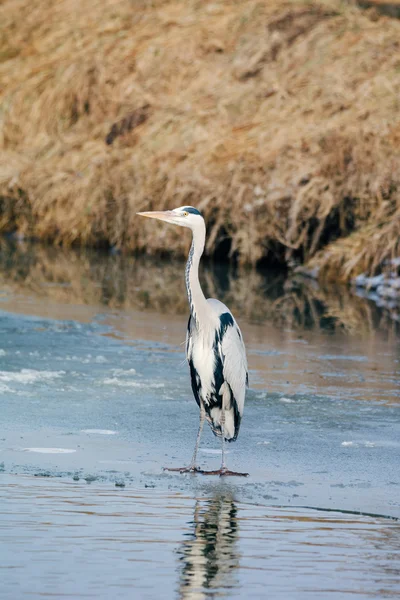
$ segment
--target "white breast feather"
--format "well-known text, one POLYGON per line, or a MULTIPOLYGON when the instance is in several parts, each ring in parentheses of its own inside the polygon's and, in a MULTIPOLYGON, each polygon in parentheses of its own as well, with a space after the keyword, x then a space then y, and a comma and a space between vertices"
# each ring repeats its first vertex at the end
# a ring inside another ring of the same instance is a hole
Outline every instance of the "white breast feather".
POLYGON ((196 330, 192 330, 191 356, 196 370, 200 378, 202 386, 202 397, 205 403, 207 403, 207 397, 213 393, 213 378, 215 363, 215 359, 213 349, 213 337, 205 332, 199 332, 196 330))

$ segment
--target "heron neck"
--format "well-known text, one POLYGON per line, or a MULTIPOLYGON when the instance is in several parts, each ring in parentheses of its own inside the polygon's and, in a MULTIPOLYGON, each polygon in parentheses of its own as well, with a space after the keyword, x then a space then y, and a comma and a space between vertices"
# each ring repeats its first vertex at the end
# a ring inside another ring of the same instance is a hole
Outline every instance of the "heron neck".
POLYGON ((203 316, 205 319, 208 313, 207 306, 207 302, 201 287, 198 275, 200 259, 204 251, 206 230, 203 223, 201 228, 193 230, 193 238, 186 266, 185 277, 187 292, 191 313, 198 326, 203 316))

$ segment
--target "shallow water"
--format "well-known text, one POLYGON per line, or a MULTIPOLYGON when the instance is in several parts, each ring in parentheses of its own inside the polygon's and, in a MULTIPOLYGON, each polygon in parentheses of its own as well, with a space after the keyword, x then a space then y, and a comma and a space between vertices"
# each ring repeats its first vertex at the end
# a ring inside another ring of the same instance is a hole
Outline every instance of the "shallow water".
POLYGON ((116 490, 106 485, 88 485, 63 481, 47 481, 7 475, 0 491, 0 531, 2 543, 7 547, 1 566, 2 595, 9 598, 44 596, 52 598, 126 598, 130 597, 191 599, 215 597, 246 598, 274 597, 307 599, 324 597, 391 598, 398 597, 400 578, 400 523, 375 517, 322 512, 299 508, 257 506, 236 501, 228 489, 222 485, 209 496, 197 498, 181 494, 143 490, 116 490))
MULTIPOLYGON (((400 484, 400 397, 399 341, 397 323, 366 300, 350 297, 345 290, 324 290, 266 274, 236 273, 221 268, 205 270, 207 292, 229 303, 241 326, 248 350, 250 385, 239 440, 228 446, 228 466, 251 474, 248 479, 220 479, 162 472, 162 466, 180 466, 189 461, 197 427, 198 410, 191 393, 183 346, 187 316, 181 263, 160 265, 116 256, 2 248, 0 257, 0 562, 5 574, 0 590, 4 598, 64 594, 71 597, 127 597, 157 598, 162 590, 166 597, 195 598, 222 596, 304 598, 329 592, 329 597, 390 597, 400 593, 399 552, 400 484)), ((207 429, 204 434, 199 454, 201 465, 212 469, 219 464, 219 444, 207 429)))

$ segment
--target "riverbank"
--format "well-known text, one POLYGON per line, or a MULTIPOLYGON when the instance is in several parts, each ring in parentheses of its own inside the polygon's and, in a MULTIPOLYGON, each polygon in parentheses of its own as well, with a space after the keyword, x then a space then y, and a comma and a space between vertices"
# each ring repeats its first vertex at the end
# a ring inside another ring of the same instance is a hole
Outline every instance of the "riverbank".
POLYGON ((193 204, 202 210, 209 225, 208 255, 223 258, 233 256, 241 263, 266 263, 288 266, 302 262, 319 269, 319 278, 348 280, 360 273, 375 274, 386 260, 400 255, 400 170, 398 165, 400 74, 399 52, 400 22, 370 11, 363 11, 334 0, 323 2, 157 2, 133 4, 128 1, 23 1, 2 3, 0 19, 5 24, 0 46, 0 231, 67 245, 111 246, 129 252, 185 254, 189 239, 178 230, 139 221, 135 216, 138 210, 193 204))

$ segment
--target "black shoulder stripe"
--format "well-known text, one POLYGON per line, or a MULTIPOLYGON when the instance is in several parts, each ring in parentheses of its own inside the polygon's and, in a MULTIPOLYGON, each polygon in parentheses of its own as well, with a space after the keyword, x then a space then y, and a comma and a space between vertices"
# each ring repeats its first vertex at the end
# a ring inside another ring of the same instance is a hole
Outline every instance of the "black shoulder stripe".
POLYGON ((219 395, 219 391, 225 382, 223 370, 223 362, 224 358, 220 352, 220 345, 224 335, 229 326, 233 326, 234 322, 231 314, 227 312, 222 314, 220 317, 220 328, 216 331, 213 350, 215 358, 213 377, 213 384, 215 396, 217 400, 216 406, 222 406, 222 396, 219 395))
POLYGON ((237 437, 238 437, 241 421, 241 416, 239 412, 237 403, 232 391, 232 390, 229 385, 234 413, 234 421, 235 429, 234 436, 230 439, 227 441, 231 442, 236 441, 237 437))
POLYGON ((228 328, 234 325, 233 316, 227 312, 220 315, 220 325, 219 329, 215 332, 214 349, 215 356, 219 356, 218 344, 220 344, 228 328))
POLYGON ((229 313, 227 312, 220 315, 220 331, 219 329, 220 338, 222 338, 228 328, 229 327, 234 325, 233 316, 229 313))

